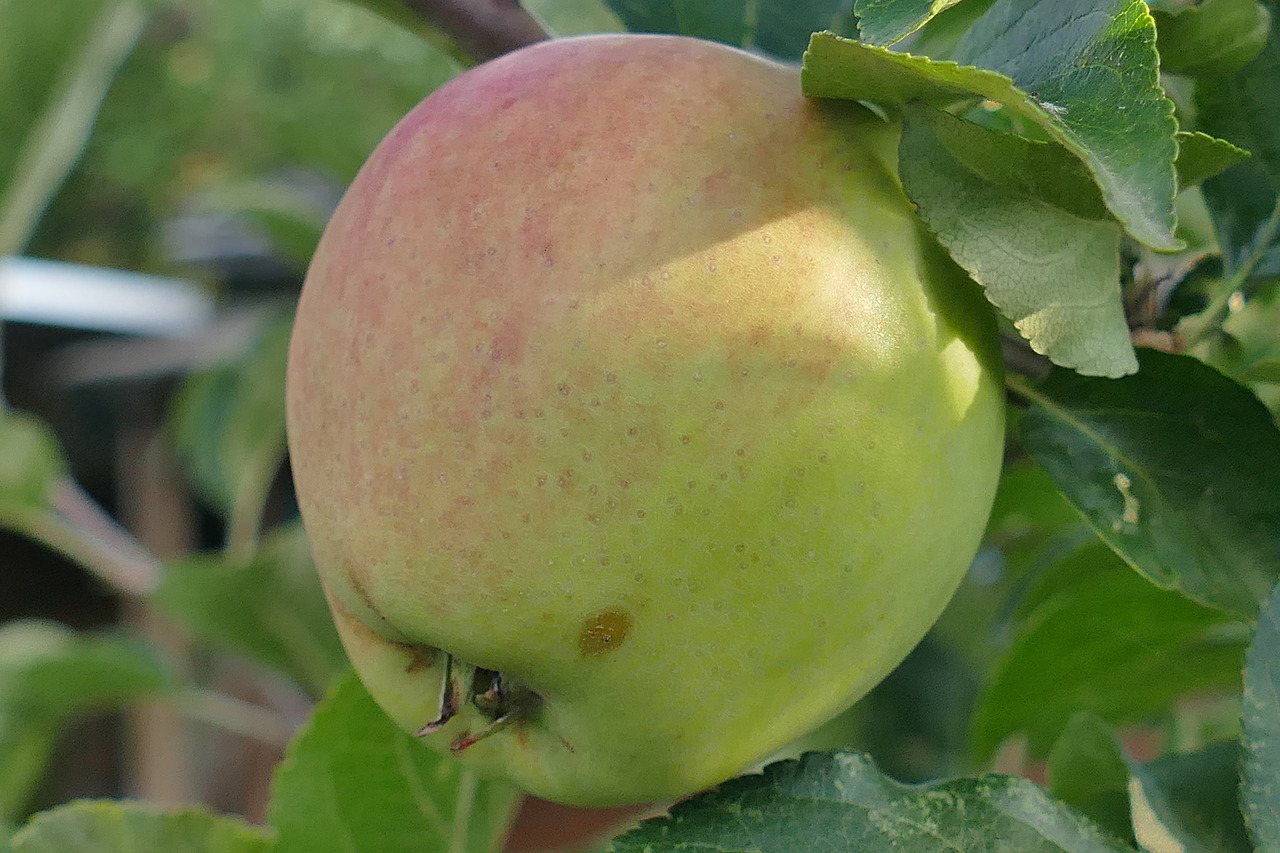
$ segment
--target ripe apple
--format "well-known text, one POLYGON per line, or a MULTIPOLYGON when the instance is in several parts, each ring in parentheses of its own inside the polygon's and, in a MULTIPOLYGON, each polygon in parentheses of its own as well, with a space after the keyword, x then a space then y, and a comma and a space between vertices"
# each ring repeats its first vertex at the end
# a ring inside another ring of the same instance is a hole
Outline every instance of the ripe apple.
POLYGON ((299 305, 289 361, 288 423, 297 494, 320 572, 349 655, 373 696, 398 723, 485 774, 504 776, 546 799, 586 806, 683 796, 721 781, 846 708, 888 673, 932 625, 972 559, 988 514, 1001 461, 1003 402, 992 315, 980 292, 923 231, 895 176, 898 128, 854 103, 820 103, 801 96, 797 70, 723 46, 677 37, 622 35, 543 42, 468 71, 427 97, 377 148, 338 208, 315 255, 299 305))

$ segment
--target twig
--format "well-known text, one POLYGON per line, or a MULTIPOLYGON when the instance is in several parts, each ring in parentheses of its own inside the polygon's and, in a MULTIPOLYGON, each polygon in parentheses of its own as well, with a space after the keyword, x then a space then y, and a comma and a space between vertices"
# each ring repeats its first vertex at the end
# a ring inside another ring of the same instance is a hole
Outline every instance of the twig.
POLYGON ((140 596, 150 593, 158 586, 162 571, 161 562, 85 493, 74 480, 66 478, 55 486, 52 497, 53 511, 33 518, 25 532, 80 564, 114 589, 127 595, 140 596))
POLYGON ((1278 198, 1267 220, 1260 226, 1248 251, 1229 280, 1223 284, 1209 305, 1199 314, 1190 318, 1177 330, 1184 349, 1189 349, 1220 328, 1229 312, 1233 296, 1245 286, 1253 272, 1280 233, 1280 198, 1278 198))
POLYGON ((516 0, 403 0, 404 4, 424 20, 448 33, 464 50, 478 61, 482 62, 550 37, 541 23, 516 0))
POLYGON ((230 695, 198 687, 187 687, 173 697, 175 708, 187 718, 201 721, 223 730, 245 736, 273 746, 286 747, 295 732, 294 726, 285 716, 273 710, 251 703, 230 695))

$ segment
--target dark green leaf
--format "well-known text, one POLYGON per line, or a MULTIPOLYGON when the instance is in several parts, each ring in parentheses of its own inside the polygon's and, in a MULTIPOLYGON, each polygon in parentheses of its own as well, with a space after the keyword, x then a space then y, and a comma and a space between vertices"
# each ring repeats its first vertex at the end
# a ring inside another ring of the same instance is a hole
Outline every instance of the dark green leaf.
POLYGON ((1200 183, 1219 174, 1228 168, 1247 159, 1249 153, 1227 141, 1201 133, 1178 132, 1179 151, 1176 163, 1179 185, 1184 187, 1200 183))
POLYGON ((1280 288, 1270 287, 1261 289, 1233 304, 1221 327, 1224 334, 1222 345, 1214 355, 1214 364, 1241 382, 1249 383, 1273 412, 1277 410, 1276 384, 1280 384, 1280 335, 1276 334, 1280 326, 1280 288))
POLYGON ((972 718, 971 741, 978 757, 989 756, 1006 736, 1023 732, 1034 755, 1044 755, 1074 713, 1087 710, 1114 724, 1139 722, 1167 710, 1175 699, 1195 690, 1238 689, 1240 668, 1248 635, 1247 625, 1172 592, 1161 590, 1131 571, 1104 544, 1095 541, 1077 550, 1044 579, 1028 600, 1009 650, 987 677, 972 718))
POLYGON ((1280 179, 1280 105, 1273 96, 1280 76, 1280 45, 1275 37, 1280 21, 1273 19, 1271 23, 1271 37, 1253 61, 1237 73, 1228 77, 1201 81, 1197 88, 1197 113, 1201 129, 1226 139, 1252 152, 1253 162, 1264 168, 1273 179, 1280 179))
MULTIPOLYGON (((1074 533, 1084 527, 1078 515, 1060 493, 1045 470, 1027 460, 1007 463, 1002 473, 984 541, 1001 549, 1007 561, 1021 576, 1050 552, 1064 557, 1063 542, 1075 542, 1066 550, 1073 550, 1084 541, 1074 533)), ((1093 538, 1091 532, 1084 530, 1088 537, 1093 538)))
POLYGON ((1280 435, 1269 413, 1249 391, 1194 358, 1142 350, 1138 375, 1115 380, 1092 379, 1057 369, 1039 389, 1029 393, 1032 405, 1022 421, 1022 441, 1098 534, 1132 566, 1159 586, 1178 590, 1200 602, 1250 618, 1280 575, 1280 435))
POLYGON ((1270 12, 1257 0, 1204 0, 1175 14, 1155 12, 1162 70, 1180 74, 1214 76, 1236 73, 1261 52, 1270 32, 1270 12))
POLYGON ((168 565, 156 597, 157 603, 200 638, 241 652, 290 676, 317 696, 347 664, 300 525, 274 530, 251 561, 243 562, 218 554, 187 556, 168 565))
POLYGON ((997 133, 929 107, 907 107, 900 147, 899 167, 905 192, 917 206, 922 219, 955 260, 983 286, 989 299, 1010 319, 1034 349, 1060 365, 1091 375, 1119 376, 1137 370, 1119 288, 1119 228, 1109 217, 1087 172, 1061 147, 997 133))
POLYGON ((957 4, 961 0, 855 0, 854 10, 858 17, 858 29, 862 41, 873 45, 887 46, 895 43, 918 29, 934 16, 949 7, 957 4))
POLYGON ((1196 88, 1196 108, 1199 129, 1229 141, 1251 152, 1252 156, 1246 161, 1205 182, 1202 189, 1214 218, 1227 275, 1233 274, 1242 267, 1253 265, 1277 239, 1276 224, 1273 218, 1280 186, 1280 100, 1274 96, 1280 88, 1280 16, 1273 14, 1269 40, 1255 59, 1236 74, 1198 80, 1196 88))
POLYGON ((1048 759, 1048 774, 1052 793, 1117 836, 1146 850, 1175 849, 1186 851, 1202 851, 1199 840, 1183 826, 1180 816, 1148 770, 1130 757, 1110 726, 1095 715, 1086 712, 1074 715, 1053 747, 1048 759))
POLYGON ((623 22, 629 30, 639 32, 681 34, 743 47, 749 38, 748 0, 607 0, 609 7, 623 22))
MULTIPOLYGON (((981 550, 948 607, 932 629, 928 643, 937 643, 945 652, 929 654, 926 646, 912 653, 933 666, 920 668, 919 690, 905 704, 912 714, 936 720, 942 714, 943 698, 935 695, 935 672, 950 672, 952 684, 967 676, 974 684, 964 683, 964 693, 947 685, 944 703, 965 709, 937 725, 955 744, 957 757, 967 754, 967 716, 979 678, 1002 652, 1012 631, 1015 608, 1012 604, 1035 578, 1084 541, 1096 538, 1042 470, 1028 461, 1008 462, 1004 468, 981 550), (955 674, 958 656, 967 666, 962 674, 955 674)), ((909 777, 885 761, 884 768, 902 778, 909 777)), ((943 775, 943 770, 928 776, 910 775, 911 781, 943 775)), ((888 716, 902 717, 902 713, 890 710, 888 716)), ((857 706, 866 709, 865 701, 857 706)))
POLYGON ((36 815, 27 826, 16 832, 12 842, 13 853, 162 853, 268 853, 273 847, 270 835, 235 818, 214 815, 200 808, 190 807, 166 810, 144 803, 112 801, 79 801, 36 815))
POLYGON ((757 0, 757 8, 753 47, 779 58, 790 60, 800 60, 814 31, 830 31, 849 36, 855 30, 848 0, 757 0))
POLYGON ((1277 212, 1280 207, 1279 183, 1251 158, 1202 183, 1202 190, 1206 204, 1212 215, 1218 238, 1225 277, 1241 276, 1245 281, 1275 278, 1280 272, 1280 248, 1277 212))
POLYGON ((1243 733, 1244 761, 1241 798, 1250 831, 1259 850, 1280 850, 1280 584, 1259 614, 1257 634, 1247 656, 1244 679, 1243 733))
POLYGON ((1089 713, 1079 713, 1071 717, 1049 753, 1047 770, 1050 791, 1056 797, 1094 821, 1109 832, 1131 844, 1135 843, 1129 803, 1129 768, 1122 748, 1108 724, 1089 713))
POLYGON ((330 695, 317 708, 309 724, 291 746, 275 777, 270 815, 279 835, 279 853, 345 853, 352 850, 448 850, 460 853, 491 853, 505 834, 518 804, 518 795, 506 784, 482 781, 448 757, 435 753, 396 727, 374 703, 353 673, 337 681, 330 695))
POLYGON ((1163 794, 1183 824, 1204 849, 1221 853, 1253 853, 1254 849, 1248 838, 1238 800, 1239 774, 1241 751, 1237 742, 1218 742, 1195 752, 1163 756, 1146 765, 1147 775, 1163 794))
POLYGON ((669 33, 696 37, 745 48, 753 47, 781 58, 796 59, 802 54, 811 34, 818 30, 851 31, 852 23, 848 0, 606 0, 608 6, 623 22, 629 30, 636 32, 669 33))
POLYGON ((1079 815, 1053 800, 1026 778, 993 775, 952 780, 917 786, 904 785, 881 774, 865 756, 839 752, 831 754, 810 753, 797 760, 769 765, 761 775, 738 778, 707 794, 676 806, 668 817, 651 820, 612 842, 610 851, 702 850, 783 853, 800 850, 827 853, 921 850, 1016 850, 1020 853, 1043 851, 1119 851, 1128 849, 1079 815))

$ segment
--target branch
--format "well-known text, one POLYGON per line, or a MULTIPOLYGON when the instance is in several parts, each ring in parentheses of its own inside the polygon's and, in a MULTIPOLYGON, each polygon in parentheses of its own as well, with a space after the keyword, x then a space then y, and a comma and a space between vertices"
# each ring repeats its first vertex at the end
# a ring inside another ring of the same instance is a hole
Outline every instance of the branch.
POLYGON ((201 721, 218 728, 274 746, 284 748, 289 744, 295 732, 294 724, 283 715, 271 709, 252 703, 231 695, 197 687, 188 687, 172 697, 178 711, 191 719, 201 721))
POLYGON ((56 485, 53 494, 53 513, 36 516, 24 532, 88 569, 101 580, 122 594, 136 596, 149 594, 159 585, 162 569, 161 562, 85 493, 75 481, 68 477, 56 485))
POLYGON ((515 0, 401 0, 404 4, 417 15, 450 35, 462 49, 480 63, 520 48, 551 37, 538 20, 515 0))

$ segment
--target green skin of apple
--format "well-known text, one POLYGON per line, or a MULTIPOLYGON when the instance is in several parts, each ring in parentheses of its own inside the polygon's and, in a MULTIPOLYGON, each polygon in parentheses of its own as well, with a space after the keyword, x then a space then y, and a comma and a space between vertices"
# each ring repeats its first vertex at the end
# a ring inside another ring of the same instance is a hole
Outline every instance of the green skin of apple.
MULTIPOLYGON (((897 665, 941 613, 976 551, 997 483, 1003 441, 1003 401, 992 314, 978 290, 922 230, 896 179, 897 128, 853 103, 820 103, 801 97, 797 71, 721 46, 672 36, 605 36, 540 43, 467 72, 426 98, 380 145, 342 201, 318 249, 300 301, 289 363, 288 410, 292 463, 303 516, 346 649, 372 695, 401 726, 414 732, 437 716, 445 655, 497 672, 541 697, 538 708, 457 756, 483 775, 506 777, 538 796, 570 804, 605 805, 679 797, 718 783, 850 706, 897 665)), ((490 719, 471 705, 425 742, 442 750, 483 729, 490 719)))

